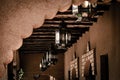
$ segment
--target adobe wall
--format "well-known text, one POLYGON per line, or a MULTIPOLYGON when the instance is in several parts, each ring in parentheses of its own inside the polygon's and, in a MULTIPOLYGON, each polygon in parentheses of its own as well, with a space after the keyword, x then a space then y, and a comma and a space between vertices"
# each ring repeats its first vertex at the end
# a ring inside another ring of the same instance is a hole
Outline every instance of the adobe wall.
POLYGON ((76 50, 76 56, 80 58, 79 61, 79 65, 80 79, 83 80, 85 79, 81 76, 81 56, 86 53, 87 47, 87 42, 90 41, 90 45, 91 49, 95 48, 96 50, 96 68, 97 72, 96 76, 96 80, 100 80, 100 56, 106 54, 108 54, 108 58, 109 72, 109 80, 119 80, 120 78, 120 70, 119 72, 120 64, 120 35, 119 37, 120 31, 120 14, 119 16, 120 12, 119 10, 120 8, 120 3, 116 3, 118 4, 112 4, 112 6, 111 6, 109 11, 105 12, 104 15, 99 17, 98 22, 93 24, 93 26, 91 26, 89 32, 85 33, 82 37, 80 37, 76 44, 75 44, 70 48, 69 49, 65 54, 65 80, 68 80, 68 71, 70 68, 70 61, 72 61, 73 54, 76 50))

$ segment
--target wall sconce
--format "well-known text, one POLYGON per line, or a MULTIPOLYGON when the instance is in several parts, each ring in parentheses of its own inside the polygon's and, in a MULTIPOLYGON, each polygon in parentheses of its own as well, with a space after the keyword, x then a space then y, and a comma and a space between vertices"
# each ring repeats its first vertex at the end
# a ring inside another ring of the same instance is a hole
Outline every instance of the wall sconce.
POLYGON ((55 44, 58 50, 59 49, 66 49, 66 48, 68 44, 71 40, 71 34, 67 28, 67 25, 64 21, 63 19, 59 26, 59 29, 56 29, 55 32, 55 44))

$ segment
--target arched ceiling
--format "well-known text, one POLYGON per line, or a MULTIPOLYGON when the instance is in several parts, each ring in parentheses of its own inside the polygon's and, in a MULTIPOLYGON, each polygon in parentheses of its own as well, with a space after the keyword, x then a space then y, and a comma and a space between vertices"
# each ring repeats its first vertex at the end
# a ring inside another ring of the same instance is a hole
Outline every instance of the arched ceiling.
MULTIPOLYGON (((7 64, 11 62, 13 58, 13 51, 19 49, 21 47, 23 40, 23 39, 28 37, 32 34, 33 28, 37 28, 41 26, 44 22, 45 19, 51 19, 55 16, 58 11, 63 12, 67 10, 71 5, 71 4, 75 4, 79 5, 80 3, 84 1, 85 0, 0 0, 0 77, 4 74, 5 70, 7 64)), ((96 0, 91 0, 91 2, 96 2, 96 0)))

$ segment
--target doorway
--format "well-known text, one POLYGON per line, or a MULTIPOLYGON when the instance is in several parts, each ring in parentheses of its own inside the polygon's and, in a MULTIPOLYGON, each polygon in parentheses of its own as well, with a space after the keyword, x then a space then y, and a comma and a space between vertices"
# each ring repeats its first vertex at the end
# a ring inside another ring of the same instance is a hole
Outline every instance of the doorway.
POLYGON ((106 55, 101 55, 100 58, 100 68, 101 76, 101 80, 109 80, 109 72, 108 59, 108 54, 104 54, 106 55))
POLYGON ((8 74, 8 80, 14 80, 13 77, 14 77, 13 70, 13 64, 12 66, 13 62, 12 62, 8 64, 8 72, 7 70, 8 74))
POLYGON ((85 68, 85 75, 84 73, 85 80, 95 80, 95 75, 92 74, 92 67, 90 61, 88 61, 90 60, 86 61, 85 68))

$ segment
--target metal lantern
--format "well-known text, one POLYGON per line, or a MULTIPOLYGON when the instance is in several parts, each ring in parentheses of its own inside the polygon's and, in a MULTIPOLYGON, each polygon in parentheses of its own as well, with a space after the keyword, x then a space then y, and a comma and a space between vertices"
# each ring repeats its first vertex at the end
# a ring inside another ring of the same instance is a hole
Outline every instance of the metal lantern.
POLYGON ((78 18, 77 21, 91 21, 88 19, 90 19, 95 11, 95 9, 97 5, 96 3, 90 3, 90 2, 86 0, 86 1, 83 2, 80 6, 74 5, 72 7, 72 11, 74 16, 75 14, 78 18))
POLYGON ((48 54, 49 56, 48 60, 48 64, 53 65, 55 65, 57 63, 57 59, 56 54, 52 53, 52 51, 49 51, 48 54))
POLYGON ((49 50, 48 50, 42 59, 40 65, 39 66, 41 71, 45 71, 46 69, 52 65, 55 65, 57 63, 56 50, 55 51, 53 46, 52 44, 49 50))
POLYGON ((55 30, 55 44, 58 50, 59 49, 66 49, 67 45, 70 41, 71 39, 71 35, 67 28, 67 25, 64 21, 63 19, 59 26, 59 29, 55 30))
POLYGON ((48 66, 47 65, 47 61, 44 56, 42 60, 41 61, 41 62, 39 66, 41 71, 45 71, 46 70, 48 66))
POLYGON ((82 17, 89 17, 89 15, 91 12, 91 3, 88 1, 84 1, 83 4, 78 8, 80 8, 79 11, 80 12, 82 17), (82 8, 82 9, 81 10, 81 8, 82 8))
POLYGON ((47 54, 48 56, 48 65, 55 65, 57 62, 57 56, 56 58, 57 53, 55 48, 53 44, 51 44, 51 46, 47 54))
POLYGON ((51 65, 49 61, 49 55, 47 51, 46 53, 42 59, 40 65, 39 66, 41 71, 44 71, 51 65))

